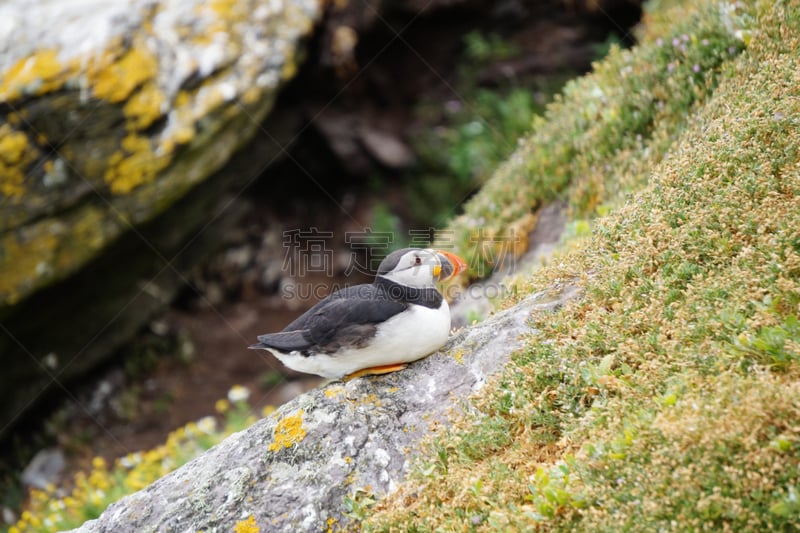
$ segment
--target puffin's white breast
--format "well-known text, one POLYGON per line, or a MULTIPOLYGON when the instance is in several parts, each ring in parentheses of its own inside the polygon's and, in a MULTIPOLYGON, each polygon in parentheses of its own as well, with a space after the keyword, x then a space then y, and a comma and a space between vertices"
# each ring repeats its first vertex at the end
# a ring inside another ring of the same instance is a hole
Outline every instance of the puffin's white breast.
POLYGON ((283 364, 294 370, 334 378, 342 377, 362 369, 377 366, 412 362, 432 353, 445 344, 449 335, 451 322, 449 307, 446 301, 442 300, 441 307, 434 309, 414 304, 407 309, 378 325, 376 334, 366 347, 346 349, 331 355, 321 354, 305 356, 296 352, 285 354, 269 349, 283 364))

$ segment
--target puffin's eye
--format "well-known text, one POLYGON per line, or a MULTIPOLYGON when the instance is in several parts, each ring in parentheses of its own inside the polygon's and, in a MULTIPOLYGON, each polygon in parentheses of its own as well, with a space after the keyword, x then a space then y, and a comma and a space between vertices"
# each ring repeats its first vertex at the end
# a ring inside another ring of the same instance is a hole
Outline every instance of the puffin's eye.
POLYGON ((422 262, 420 257, 415 257, 415 265, 420 265, 421 263, 422 262))

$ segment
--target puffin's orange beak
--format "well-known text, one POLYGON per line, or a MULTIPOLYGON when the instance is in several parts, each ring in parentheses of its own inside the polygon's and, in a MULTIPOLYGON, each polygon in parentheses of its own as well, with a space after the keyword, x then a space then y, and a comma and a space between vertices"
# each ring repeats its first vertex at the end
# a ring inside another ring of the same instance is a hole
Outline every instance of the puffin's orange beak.
POLYGON ((441 272, 441 280, 445 280, 457 275, 468 267, 467 263, 460 257, 452 253, 441 250, 436 250, 436 253, 440 255, 448 265, 443 265, 441 272))

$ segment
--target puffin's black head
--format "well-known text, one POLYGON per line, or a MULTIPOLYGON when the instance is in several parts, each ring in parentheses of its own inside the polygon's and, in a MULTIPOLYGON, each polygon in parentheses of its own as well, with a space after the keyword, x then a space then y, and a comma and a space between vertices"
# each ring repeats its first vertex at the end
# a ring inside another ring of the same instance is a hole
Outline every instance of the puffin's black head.
POLYGON ((459 273, 466 267, 466 263, 460 258, 452 253, 431 249, 425 249, 405 248, 391 253, 382 261, 378 268, 377 275, 397 282, 407 286, 426 287, 434 286, 437 279, 446 279, 459 273))
POLYGON ((422 249, 407 248, 403 248, 390 253, 383 260, 380 264, 377 270, 377 275, 384 275, 396 269, 400 261, 404 255, 410 252, 418 252, 422 249))

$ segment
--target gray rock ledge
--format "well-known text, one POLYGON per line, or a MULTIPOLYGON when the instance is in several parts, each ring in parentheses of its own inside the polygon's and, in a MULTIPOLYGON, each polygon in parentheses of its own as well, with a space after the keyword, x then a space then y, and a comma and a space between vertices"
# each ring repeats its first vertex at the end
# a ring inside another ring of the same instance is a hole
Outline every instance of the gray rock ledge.
POLYGON ((577 290, 570 287, 557 293, 545 292, 534 294, 512 308, 499 312, 481 323, 455 333, 444 349, 402 371, 384 376, 360 378, 346 383, 336 381, 301 395, 247 429, 233 435, 199 457, 146 488, 111 505, 97 520, 89 521, 75 532, 164 532, 229 531, 238 522, 253 516, 261 531, 321 531, 334 522, 339 526, 348 523, 344 499, 360 488, 379 498, 391 492, 405 477, 412 455, 432 424, 446 422, 447 411, 458 406, 506 364, 510 354, 523 346, 522 334, 530 331, 529 318, 535 312, 550 312, 577 295, 577 290))

